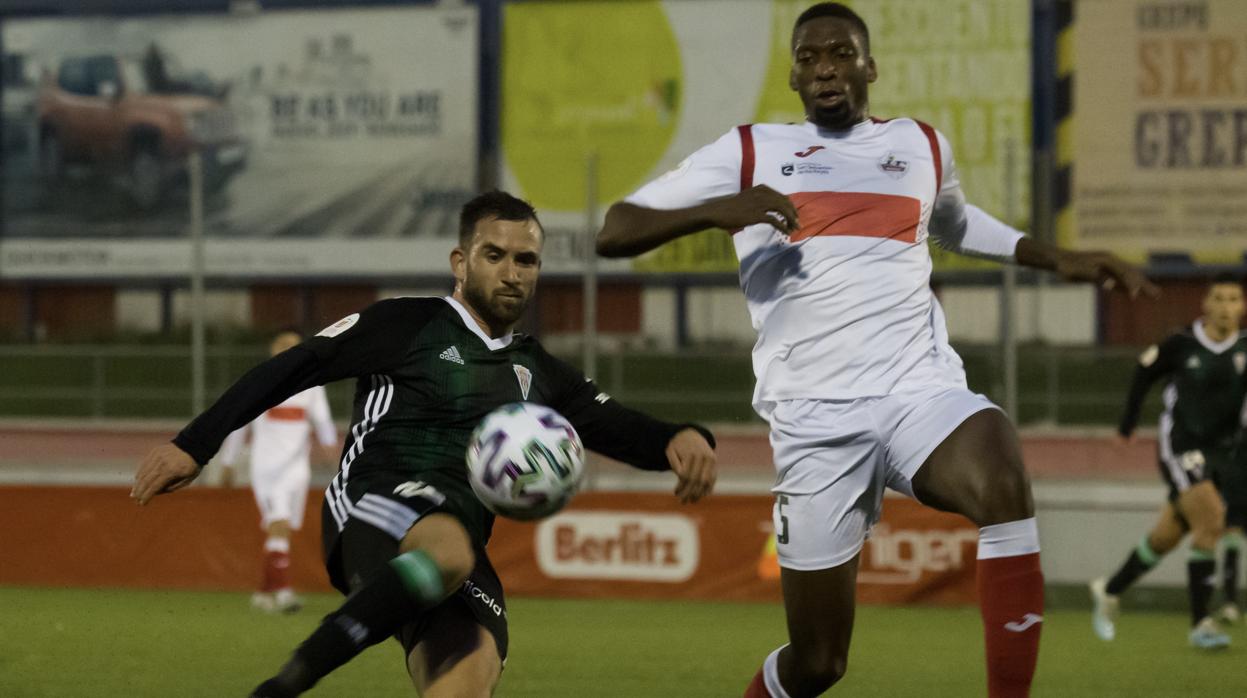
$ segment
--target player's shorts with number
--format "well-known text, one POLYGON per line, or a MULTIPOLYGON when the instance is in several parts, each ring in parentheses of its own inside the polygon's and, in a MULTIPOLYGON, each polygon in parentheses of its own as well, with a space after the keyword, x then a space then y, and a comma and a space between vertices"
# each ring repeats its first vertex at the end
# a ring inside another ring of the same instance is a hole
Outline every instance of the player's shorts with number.
POLYGON ((851 560, 861 549, 872 525, 879 520, 885 486, 912 497, 911 479, 933 450, 970 416, 985 409, 999 409, 985 397, 963 388, 935 387, 926 390, 850 400, 786 400, 778 402, 771 417, 771 438, 778 483, 771 489, 777 496, 773 513, 779 559, 784 569, 815 570, 837 566, 851 560))
POLYGON ((262 525, 266 527, 272 522, 284 520, 289 522, 292 529, 301 530, 310 480, 310 466, 305 456, 302 462, 291 465, 279 462, 276 466, 267 466, 253 457, 252 462, 252 489, 262 520, 262 525))

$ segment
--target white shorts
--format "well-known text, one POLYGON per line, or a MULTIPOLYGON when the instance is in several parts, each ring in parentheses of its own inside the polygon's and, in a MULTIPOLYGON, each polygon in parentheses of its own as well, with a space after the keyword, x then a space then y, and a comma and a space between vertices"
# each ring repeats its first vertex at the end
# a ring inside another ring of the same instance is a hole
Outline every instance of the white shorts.
POLYGON ((771 418, 771 440, 777 472, 776 501, 773 512, 780 566, 796 570, 819 570, 837 566, 851 560, 861 549, 872 526, 879 520, 885 486, 913 498, 911 479, 933 450, 970 416, 985 409, 1000 409, 985 397, 963 388, 940 387, 915 392, 845 401, 791 400, 777 402, 771 418))
POLYGON ((258 467, 253 464, 251 473, 253 493, 261 516, 261 527, 266 529, 272 522, 282 520, 288 521, 293 530, 301 530, 310 481, 310 467, 306 464, 285 465, 279 468, 270 468, 258 467))

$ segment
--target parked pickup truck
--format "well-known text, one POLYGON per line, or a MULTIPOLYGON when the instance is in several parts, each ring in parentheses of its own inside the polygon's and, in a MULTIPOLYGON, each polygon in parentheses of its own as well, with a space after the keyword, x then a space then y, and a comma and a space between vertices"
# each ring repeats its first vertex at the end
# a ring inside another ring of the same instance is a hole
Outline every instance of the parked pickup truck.
POLYGON ((40 88, 38 102, 39 134, 39 166, 44 179, 53 185, 63 180, 68 164, 85 163, 108 175, 119 175, 135 205, 146 211, 159 205, 173 184, 186 177, 187 154, 197 148, 202 154, 207 191, 219 190, 230 178, 246 166, 247 144, 240 136, 233 116, 220 97, 189 83, 180 83, 154 74, 144 60, 112 55, 94 55, 63 59, 54 73, 47 76, 40 88), (158 76, 162 84, 152 84, 158 76))

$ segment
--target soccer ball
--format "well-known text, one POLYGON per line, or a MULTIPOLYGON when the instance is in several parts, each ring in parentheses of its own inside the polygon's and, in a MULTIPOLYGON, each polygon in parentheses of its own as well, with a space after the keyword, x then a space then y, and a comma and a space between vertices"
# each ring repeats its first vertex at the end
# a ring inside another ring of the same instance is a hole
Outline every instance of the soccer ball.
POLYGON ((580 438, 570 423, 553 409, 530 402, 518 402, 505 405, 488 414, 475 429, 470 438, 466 456, 468 479, 476 495, 487 508, 496 514, 520 520, 532 520, 550 515, 562 508, 576 492, 583 472, 584 450, 580 438))

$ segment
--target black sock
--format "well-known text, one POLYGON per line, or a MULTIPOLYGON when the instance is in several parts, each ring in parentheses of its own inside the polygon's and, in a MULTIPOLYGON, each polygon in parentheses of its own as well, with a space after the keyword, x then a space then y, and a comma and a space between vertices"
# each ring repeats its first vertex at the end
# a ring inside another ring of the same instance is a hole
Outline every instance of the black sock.
POLYGON ((1237 605, 1238 593, 1238 581, 1239 549, 1236 547, 1227 547, 1224 554, 1223 567, 1223 587, 1226 603, 1237 605))
POLYGON ((1204 551, 1192 549, 1192 558, 1188 561, 1188 588, 1191 609, 1192 625, 1196 624, 1208 615, 1208 608, 1215 586, 1216 564, 1214 555, 1204 551))
POLYGON ((1151 549, 1145 537, 1132 552, 1116 573, 1111 577, 1106 586, 1106 593, 1113 595, 1119 595, 1132 585, 1139 578, 1155 566, 1160 559, 1151 549))
POLYGON ((326 616, 320 625, 296 650, 292 658, 275 677, 265 684, 279 686, 293 695, 306 691, 322 678, 370 646, 380 642, 444 598, 440 573, 431 559, 419 551, 412 551, 396 558, 381 568, 362 586, 349 596, 340 608, 326 616))

